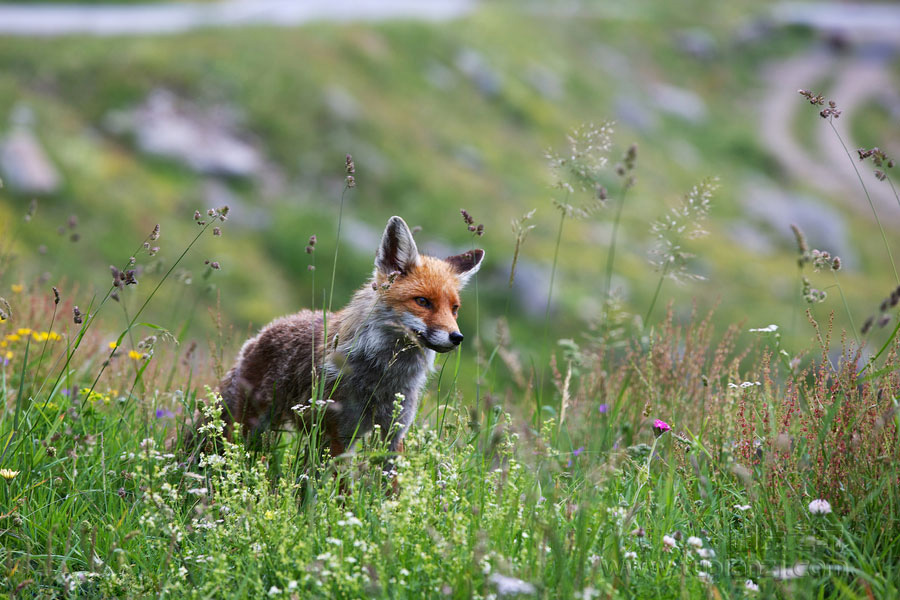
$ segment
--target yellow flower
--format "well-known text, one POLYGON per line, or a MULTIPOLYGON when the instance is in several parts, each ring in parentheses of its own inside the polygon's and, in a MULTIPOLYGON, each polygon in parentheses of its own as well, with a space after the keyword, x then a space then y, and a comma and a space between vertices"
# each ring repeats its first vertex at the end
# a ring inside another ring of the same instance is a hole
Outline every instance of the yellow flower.
POLYGON ((19 473, 19 471, 7 469, 0 469, 0 477, 1 477, 7 480, 11 480, 15 478, 19 473))
POLYGON ((19 340, 20 336, 16 334, 9 334, 6 336, 6 340, 9 341, 14 342, 19 340))
POLYGON ((32 333, 33 339, 38 342, 48 341, 49 337, 49 332, 38 332, 36 331, 32 333))
POLYGON ((267 510, 264 515, 264 518, 269 521, 274 520, 275 516, 275 515, 272 510, 267 510))
POLYGON ((11 287, 11 291, 16 294, 20 293, 24 290, 24 286, 21 284, 12 284, 11 287))
POLYGON ((5 340, 0 340, 0 348, 4 348, 8 346, 8 342, 5 340))
POLYGON ((116 349, 118 346, 117 342, 115 341, 111 341, 108 345, 109 349, 116 349))
POLYGON ((11 360, 13 358, 14 354, 12 351, 6 351, 5 356, 5 357, 7 360, 11 360))
POLYGON ((128 354, 129 358, 136 361, 142 360, 144 356, 142 353, 137 352, 133 350, 131 350, 128 354))
POLYGON ((57 341, 62 339, 61 335, 55 332, 50 332, 49 331, 48 336, 51 341, 57 341))
POLYGON ((27 336, 31 334, 32 330, 28 328, 22 328, 18 329, 17 334, 20 336, 27 336))

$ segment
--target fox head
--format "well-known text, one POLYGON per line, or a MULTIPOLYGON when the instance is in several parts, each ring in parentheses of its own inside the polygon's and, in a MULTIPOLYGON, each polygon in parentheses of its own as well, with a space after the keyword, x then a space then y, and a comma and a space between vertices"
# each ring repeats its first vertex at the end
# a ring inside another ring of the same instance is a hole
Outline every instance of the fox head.
POLYGON ((458 328, 456 319, 460 305, 459 292, 478 270, 484 257, 484 250, 477 249, 443 259, 422 255, 418 251, 410 229, 401 217, 393 216, 387 223, 375 261, 375 283, 380 293, 380 301, 393 311, 403 328, 413 334, 423 346, 438 352, 448 352, 460 344, 464 337, 458 328))

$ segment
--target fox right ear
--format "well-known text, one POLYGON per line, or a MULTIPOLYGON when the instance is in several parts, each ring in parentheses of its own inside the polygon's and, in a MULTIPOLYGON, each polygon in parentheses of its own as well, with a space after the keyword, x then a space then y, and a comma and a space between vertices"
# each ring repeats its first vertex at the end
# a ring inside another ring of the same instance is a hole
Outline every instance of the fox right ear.
POLYGON ((380 246, 376 254, 375 267, 385 275, 395 271, 405 274, 419 263, 418 250, 410 230, 404 220, 398 216, 393 216, 389 220, 385 229, 380 246))

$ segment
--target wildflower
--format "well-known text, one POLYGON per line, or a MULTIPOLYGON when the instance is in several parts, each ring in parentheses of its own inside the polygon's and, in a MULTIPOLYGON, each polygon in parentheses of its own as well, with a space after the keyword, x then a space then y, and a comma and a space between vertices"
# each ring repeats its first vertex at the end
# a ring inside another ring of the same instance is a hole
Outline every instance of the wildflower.
POLYGON ((816 499, 811 501, 808 507, 810 513, 815 514, 820 514, 824 515, 832 512, 831 506, 827 500, 821 499, 816 499))
POLYGON ((573 458, 577 458, 585 449, 584 446, 580 446, 580 447, 573 451, 572 453, 573 457, 568 460, 567 467, 571 467, 573 462, 573 458))
POLYGON ((672 549, 677 547, 677 543, 674 537, 667 535, 663 535, 662 541, 665 546, 664 550, 672 549))
POLYGON ((52 290, 54 294, 54 304, 58 305, 60 301, 60 296, 58 288, 54 286, 53 288, 52 286, 52 290))
POLYGON ((117 341, 110 341, 108 345, 109 349, 114 350, 118 347, 118 345, 117 341))
POLYGON ((282 590, 277 587, 278 586, 272 585, 268 591, 268 595, 271 596, 275 596, 279 594, 281 594, 282 590))
POLYGON ((156 224, 153 230, 150 235, 149 240, 154 241, 158 239, 160 235, 160 225, 156 224))
POLYGON ((687 545, 693 546, 697 548, 702 548, 704 542, 698 537, 694 536, 690 536, 686 541, 687 545))
POLYGON ((609 410, 609 405, 605 403, 599 405, 598 410, 601 414, 606 414, 609 410))
POLYGON ((6 469, 0 469, 0 476, 8 481, 14 479, 21 471, 6 469))
POLYGON ((759 586, 751 580, 747 579, 745 582, 745 590, 749 591, 750 592, 754 592, 754 593, 759 591, 759 586))
POLYGON ((653 424, 653 428, 654 434, 658 437, 664 433, 671 430, 670 425, 660 419, 656 419, 653 424))
POLYGON ((624 554, 624 558, 627 559, 636 559, 637 557, 637 553, 633 551, 629 551, 624 554))
POLYGON ((516 578, 503 575, 495 572, 488 580, 496 587, 498 596, 533 595, 537 592, 534 585, 528 582, 516 578))
POLYGON ((16 294, 20 293, 24 290, 24 286, 21 284, 12 284, 11 287, 11 291, 16 294))
POLYGON ((751 332, 768 333, 777 331, 779 327, 775 324, 771 324, 767 326, 760 328, 752 328, 747 331, 751 332))
POLYGON ((707 548, 700 548, 696 550, 699 557, 704 558, 714 558, 716 554, 714 550, 707 548))
POLYGON ((704 571, 698 571, 698 578, 702 581, 709 583, 712 582, 712 576, 708 573, 704 571))
POLYGON ((74 324, 83 324, 83 316, 77 305, 73 307, 73 320, 74 324))
POLYGON ((712 562, 707 559, 703 559, 699 561, 699 565, 704 568, 708 569, 712 567, 712 562))
POLYGON ((174 413, 167 409, 160 408, 157 409, 155 414, 157 419, 166 418, 174 418, 174 413))
POLYGON ((133 350, 132 350, 128 352, 128 357, 133 360, 136 361, 142 360, 145 356, 143 354, 133 350))
POLYGON ((748 510, 752 507, 748 504, 740 505, 735 503, 734 508, 736 509, 743 512, 748 510))

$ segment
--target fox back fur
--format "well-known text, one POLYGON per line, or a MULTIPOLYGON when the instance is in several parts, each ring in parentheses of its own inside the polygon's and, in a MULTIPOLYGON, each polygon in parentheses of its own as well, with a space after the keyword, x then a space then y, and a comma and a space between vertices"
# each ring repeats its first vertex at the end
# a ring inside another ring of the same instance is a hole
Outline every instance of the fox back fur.
POLYGON ((334 313, 306 310, 273 321, 243 345, 234 365, 220 384, 225 406, 226 435, 231 435, 233 422, 239 422, 249 442, 265 431, 291 424, 302 430, 311 411, 301 408, 314 400, 318 378, 324 378, 323 393, 330 399, 323 420, 325 439, 333 457, 343 453, 378 424, 391 452, 402 451, 402 440, 416 414, 420 395, 437 353, 451 351, 464 339, 456 324, 460 290, 480 266, 485 253, 480 249, 443 259, 420 255, 407 224, 397 215, 388 220, 376 257, 372 280, 356 292, 348 306, 334 313), (398 393, 403 397, 399 415, 395 414, 394 403, 398 393))

